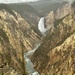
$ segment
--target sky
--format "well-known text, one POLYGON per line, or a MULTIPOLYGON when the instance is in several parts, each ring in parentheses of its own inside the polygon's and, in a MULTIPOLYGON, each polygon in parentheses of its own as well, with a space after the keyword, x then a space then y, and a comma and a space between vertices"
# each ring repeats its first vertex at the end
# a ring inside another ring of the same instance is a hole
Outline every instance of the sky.
MULTIPOLYGON (((0 0, 0 3, 14 3, 27 2, 34 2, 39 0, 0 0)), ((61 0, 62 1, 66 1, 71 4, 73 1, 75 1, 75 0, 61 0)), ((52 0, 54 1, 61 1, 59 0, 52 0)), ((44 0, 42 0, 42 1, 43 1, 44 0)), ((51 1, 51 0, 50 0, 50 1, 51 1)))
POLYGON ((34 2, 39 0, 0 0, 0 3, 14 3, 25 2, 34 2))

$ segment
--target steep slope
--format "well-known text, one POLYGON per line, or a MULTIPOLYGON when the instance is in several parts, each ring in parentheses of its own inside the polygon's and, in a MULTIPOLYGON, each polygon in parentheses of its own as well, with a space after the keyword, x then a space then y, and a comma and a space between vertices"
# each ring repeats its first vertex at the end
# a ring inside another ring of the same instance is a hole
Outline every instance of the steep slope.
POLYGON ((47 28, 54 25, 55 17, 54 11, 50 11, 49 13, 45 18, 45 24, 47 28))
POLYGON ((23 61, 23 54, 25 51, 32 50, 34 48, 35 44, 39 42, 41 40, 40 36, 36 33, 35 32, 29 23, 27 23, 27 21, 22 18, 18 13, 12 10, 8 7, 6 5, 2 6, 4 5, 0 5, 0 73, 2 72, 6 74, 4 75, 22 75, 24 73, 23 70, 24 72, 23 67, 24 65, 22 59, 23 61))
POLYGON ((72 4, 73 7, 75 7, 75 0, 72 4))
POLYGON ((8 4, 9 7, 14 10, 18 13, 31 25, 32 25, 32 27, 36 33, 38 33, 40 36, 41 34, 38 30, 37 28, 38 22, 40 18, 41 14, 37 13, 39 12, 31 6, 25 3, 18 3, 14 4, 8 4))
POLYGON ((63 5, 63 7, 57 9, 55 16, 56 19, 58 19, 62 18, 68 14, 72 12, 72 6, 70 4, 67 4, 63 5))
POLYGON ((73 10, 72 5, 68 4, 64 4, 62 7, 58 7, 58 9, 54 12, 55 11, 50 11, 49 13, 45 18, 45 23, 46 27, 53 26, 55 22, 60 21, 60 19, 61 19, 72 12, 73 12, 73 10))
POLYGON ((49 12, 53 10, 54 11, 56 11, 58 7, 62 7, 64 3, 65 4, 67 2, 62 2, 61 0, 61 2, 50 0, 40 0, 40 1, 32 3, 33 2, 28 3, 35 9, 43 16, 47 15, 49 12))
POLYGON ((36 10, 31 6, 25 3, 18 3, 14 4, 0 4, 0 9, 5 8, 13 15, 15 16, 15 15, 11 10, 11 9, 15 11, 20 14, 22 18, 23 18, 31 25, 33 26, 31 26, 34 31, 40 35, 41 35, 41 34, 37 28, 38 26, 37 27, 38 23, 38 22, 40 18, 41 14, 39 14, 37 10, 36 10), (9 7, 10 7, 10 8, 9 9, 9 7))
POLYGON ((41 45, 36 51, 33 55, 31 59, 32 59, 32 61, 34 64, 35 69, 38 70, 41 75, 74 75, 75 73, 75 55, 74 57, 75 51, 75 12, 74 12, 70 14, 65 17, 56 24, 55 25, 54 24, 55 28, 52 28, 49 32, 48 34, 43 41, 44 41, 41 45))
POLYGON ((7 5, 9 6, 14 10, 20 14, 24 19, 28 21, 31 25, 36 26, 38 22, 40 15, 37 10, 36 10, 31 6, 25 3, 19 3, 15 4, 11 4, 7 5))

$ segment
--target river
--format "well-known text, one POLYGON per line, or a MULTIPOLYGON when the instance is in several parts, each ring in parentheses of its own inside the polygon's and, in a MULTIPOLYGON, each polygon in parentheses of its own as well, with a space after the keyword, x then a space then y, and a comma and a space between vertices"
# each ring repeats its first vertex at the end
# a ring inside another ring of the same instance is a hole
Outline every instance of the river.
POLYGON ((24 58, 25 56, 26 67, 26 71, 27 71, 29 75, 40 75, 34 68, 33 64, 29 58, 28 57, 32 55, 41 44, 37 44, 34 49, 29 51, 26 53, 25 52, 24 58))

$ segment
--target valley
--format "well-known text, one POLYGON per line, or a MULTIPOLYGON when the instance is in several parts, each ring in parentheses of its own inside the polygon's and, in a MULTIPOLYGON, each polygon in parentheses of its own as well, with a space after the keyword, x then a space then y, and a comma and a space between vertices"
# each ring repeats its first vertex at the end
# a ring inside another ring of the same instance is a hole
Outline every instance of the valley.
POLYGON ((34 2, 18 3, 0 4, 0 75, 75 75, 75 36, 75 1, 71 4, 70 4, 65 1, 61 1, 61 2, 57 0, 58 1, 51 0, 53 1, 46 0, 48 1, 42 0, 34 2))

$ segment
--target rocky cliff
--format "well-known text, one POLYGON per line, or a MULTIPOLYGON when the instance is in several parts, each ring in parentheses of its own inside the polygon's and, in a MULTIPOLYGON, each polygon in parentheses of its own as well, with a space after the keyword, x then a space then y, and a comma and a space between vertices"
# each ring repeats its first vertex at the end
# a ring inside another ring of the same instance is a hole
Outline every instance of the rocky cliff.
POLYGON ((64 5, 63 6, 63 7, 57 9, 56 13, 55 14, 55 18, 58 19, 62 18, 68 14, 72 12, 72 6, 70 4, 66 4, 64 5))
POLYGON ((43 43, 41 45, 36 51, 33 55, 31 59, 32 59, 32 61, 34 64, 34 68, 42 75, 74 75, 75 73, 75 55, 74 57, 75 51, 75 12, 73 12, 69 14, 63 18, 56 22, 59 22, 54 24, 54 28, 50 29, 49 33, 47 35, 43 41, 43 43))
POLYGON ((18 3, 16 4, 8 4, 9 8, 10 7, 22 16, 26 21, 32 25, 32 26, 37 27, 37 25, 41 15, 38 13, 38 11, 28 4, 24 3, 18 3))
POLYGON ((54 25, 55 17, 55 16, 53 11, 49 11, 51 12, 46 16, 45 21, 46 26, 47 28, 54 25))
MULTIPOLYGON (((34 31, 40 35, 41 35, 40 31, 38 31, 37 26, 38 28, 37 24, 38 26, 38 22, 40 19, 40 15, 37 10, 36 10, 31 6, 25 3, 15 3, 13 4, 0 4, 0 8, 3 7, 1 8, 6 8, 6 9, 10 11, 8 12, 12 12, 9 10, 11 9, 15 11, 19 14, 20 14, 22 18, 23 18, 31 25, 33 26, 31 26, 34 30, 34 31)), ((15 16, 13 12, 12 14, 15 16)))
POLYGON ((73 9, 71 5, 69 4, 64 4, 62 7, 58 7, 56 11, 54 12, 55 11, 50 11, 50 12, 45 18, 46 22, 45 23, 47 27, 52 26, 53 26, 55 21, 61 19, 72 12, 73 12, 73 9))
POLYGON ((34 48, 35 44, 39 42, 41 38, 40 37, 37 33, 36 34, 34 30, 29 23, 28 24, 26 20, 25 20, 16 12, 15 11, 8 8, 6 7, 8 6, 4 7, 1 5, 0 10, 0 73, 2 73, 3 71, 4 75, 21 75, 25 72, 22 71, 24 70, 23 67, 24 66, 22 60, 23 60, 22 56, 23 58, 22 53, 24 53, 26 51, 30 50, 34 48))

